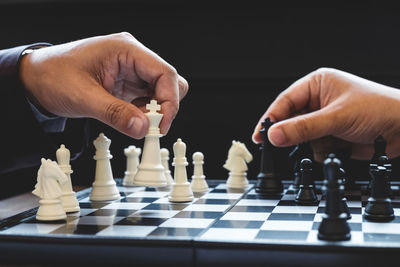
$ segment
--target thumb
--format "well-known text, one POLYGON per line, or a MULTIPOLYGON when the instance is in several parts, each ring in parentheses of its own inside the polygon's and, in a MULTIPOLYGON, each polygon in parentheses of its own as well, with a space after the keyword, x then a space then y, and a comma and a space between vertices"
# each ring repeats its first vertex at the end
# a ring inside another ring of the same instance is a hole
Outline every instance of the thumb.
POLYGON ((134 138, 139 139, 143 138, 146 134, 149 127, 149 123, 148 119, 141 110, 131 103, 125 101, 115 97, 110 94, 106 93, 100 97, 99 102, 93 104, 96 106, 93 111, 91 116, 105 123, 119 131, 125 134, 134 138))
POLYGON ((290 146, 299 144, 303 142, 319 138, 323 136, 331 135, 335 129, 334 128, 334 122, 332 118, 333 112, 329 111, 326 109, 323 109, 302 115, 297 116, 277 123, 270 127, 268 133, 268 137, 271 143, 276 146, 290 146))

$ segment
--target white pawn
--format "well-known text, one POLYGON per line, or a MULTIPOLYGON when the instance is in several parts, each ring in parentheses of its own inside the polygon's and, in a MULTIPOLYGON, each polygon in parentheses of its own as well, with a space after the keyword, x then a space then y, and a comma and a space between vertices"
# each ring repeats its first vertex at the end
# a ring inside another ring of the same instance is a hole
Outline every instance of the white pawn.
POLYGON ((167 182, 167 185, 171 185, 173 182, 173 178, 171 174, 171 172, 169 168, 169 153, 168 149, 164 148, 163 147, 160 151, 161 157, 161 161, 164 168, 166 178, 167 182))
POLYGON ((61 186, 62 192, 61 200, 63 208, 67 213, 76 212, 80 211, 79 203, 76 197, 76 195, 72 188, 71 175, 72 171, 70 163, 70 151, 62 144, 56 152, 57 163, 61 169, 65 174, 69 180, 65 184, 61 186))
POLYGON ((199 192, 201 193, 206 192, 209 190, 208 185, 205 179, 205 175, 203 173, 204 156, 202 152, 197 152, 193 154, 193 158, 194 172, 192 177, 191 186, 193 192, 199 192))
POLYGON ((123 185, 126 186, 134 186, 134 177, 136 174, 138 169, 139 161, 139 157, 141 153, 141 149, 132 145, 127 148, 124 149, 124 154, 126 155, 127 159, 127 169, 125 172, 125 176, 123 180, 123 185))
POLYGON ((32 193, 41 198, 39 202, 40 205, 36 215, 36 219, 40 221, 52 221, 63 220, 67 218, 66 213, 62 205, 60 197, 62 196, 61 186, 67 183, 68 179, 64 172, 60 168, 56 162, 42 158, 41 161, 41 165, 38 171, 37 179, 37 183, 32 193))
POLYGON ((227 187, 236 189, 246 188, 249 184, 247 177, 247 165, 253 158, 253 157, 244 144, 238 141, 233 141, 230 149, 228 153, 228 158, 225 163, 223 167, 230 171, 229 176, 227 180, 227 187))
POLYGON ((174 173, 174 181, 172 185, 172 189, 169 196, 169 201, 174 202, 188 202, 193 200, 193 193, 191 189, 190 184, 187 179, 186 167, 188 163, 185 156, 186 150, 186 146, 179 137, 176 143, 174 143, 173 147, 174 155, 173 166, 175 166, 174 173))
POLYGON ((95 178, 92 186, 92 190, 90 194, 90 200, 95 201, 109 201, 119 199, 120 195, 117 187, 113 177, 110 161, 112 157, 109 150, 111 140, 106 137, 102 132, 98 137, 93 143, 96 149, 96 153, 94 157, 96 161, 96 165, 95 178))

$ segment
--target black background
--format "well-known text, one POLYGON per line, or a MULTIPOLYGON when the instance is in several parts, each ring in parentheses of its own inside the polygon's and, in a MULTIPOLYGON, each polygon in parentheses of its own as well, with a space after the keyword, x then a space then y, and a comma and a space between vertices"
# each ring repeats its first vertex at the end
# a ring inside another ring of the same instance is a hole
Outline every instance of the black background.
MULTIPOLYGON (((208 178, 227 179, 227 172, 223 167, 232 140, 238 140, 245 143, 254 156, 254 160, 249 165, 248 177, 253 180, 259 171, 259 152, 251 140, 251 134, 259 118, 278 94, 297 79, 320 67, 333 67, 395 87, 400 87, 400 40, 399 36, 400 22, 399 11, 393 8, 379 8, 370 6, 364 1, 351 4, 338 3, 334 6, 324 7, 315 2, 307 1, 293 5, 285 1, 272 5, 267 2, 243 1, 236 3, 215 1, 32 1, 3 1, 0 5, 0 48, 4 48, 41 41, 57 44, 97 35, 127 31, 174 66, 189 81, 190 91, 182 102, 180 111, 168 135, 161 139, 161 147, 167 147, 172 153, 172 145, 179 136, 187 145, 187 156, 189 163, 193 152, 200 151, 205 154, 205 173, 208 178)), ((133 140, 100 123, 92 121, 93 140, 101 130, 112 140, 111 151, 114 157, 112 161, 114 175, 120 178, 125 170, 125 157, 122 149, 130 144, 142 147, 144 140, 133 140)), ((94 153, 92 147, 84 159, 75 163, 74 177, 84 176, 91 181, 95 163, 91 158, 94 153)), ((366 179, 367 162, 351 161, 347 166, 348 170, 354 177, 366 179)), ((287 178, 292 175, 287 155, 291 147, 279 153, 281 170, 287 178)), ((399 177, 396 163, 393 176, 399 177)), ((193 173, 189 165, 188 177, 193 173)))

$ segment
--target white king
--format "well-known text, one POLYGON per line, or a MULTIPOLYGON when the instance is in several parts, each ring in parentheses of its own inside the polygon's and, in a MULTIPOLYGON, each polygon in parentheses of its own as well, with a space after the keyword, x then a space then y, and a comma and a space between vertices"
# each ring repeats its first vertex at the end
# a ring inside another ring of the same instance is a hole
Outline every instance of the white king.
POLYGON ((160 144, 159 139, 162 135, 160 133, 159 124, 163 116, 163 114, 156 112, 160 110, 160 105, 157 104, 156 100, 151 100, 150 104, 147 104, 146 107, 150 112, 144 114, 148 117, 150 124, 149 131, 145 138, 142 157, 141 162, 138 167, 138 170, 134 178, 134 183, 137 185, 158 187, 167 185, 164 168, 161 162, 160 148, 160 144))

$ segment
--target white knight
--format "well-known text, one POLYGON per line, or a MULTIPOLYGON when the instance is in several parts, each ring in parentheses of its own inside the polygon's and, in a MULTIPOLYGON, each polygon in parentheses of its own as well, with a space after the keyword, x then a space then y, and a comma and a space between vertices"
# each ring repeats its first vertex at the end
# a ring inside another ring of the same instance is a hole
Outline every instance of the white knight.
POLYGON ((37 182, 34 189, 32 193, 41 198, 39 202, 40 206, 37 212, 36 219, 43 221, 47 221, 62 220, 66 218, 66 214, 61 202, 62 191, 61 186, 68 182, 68 178, 55 161, 47 160, 43 158, 41 160, 41 165, 38 171, 37 182))
POLYGON ((230 171, 229 176, 227 182, 227 186, 231 188, 245 188, 249 183, 247 179, 247 169, 248 171, 247 163, 252 161, 253 157, 244 144, 238 141, 232 141, 232 145, 228 153, 228 157, 223 167, 230 171))

